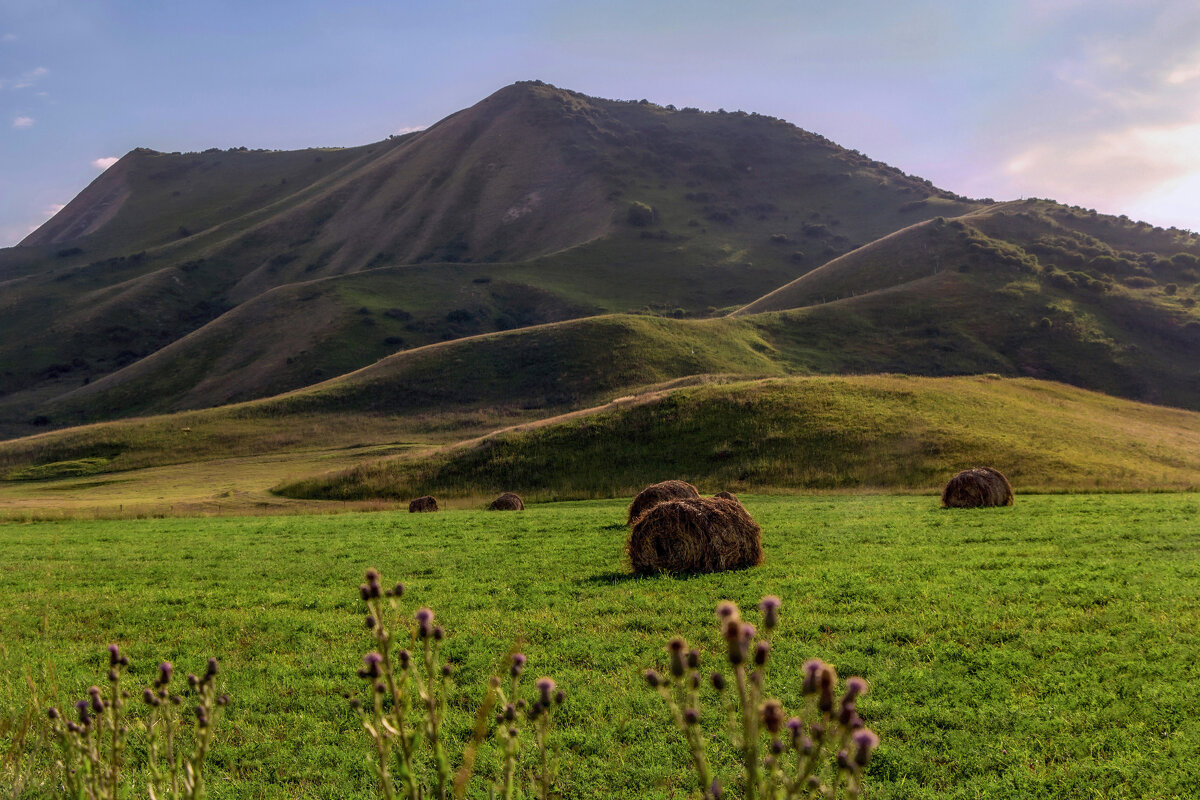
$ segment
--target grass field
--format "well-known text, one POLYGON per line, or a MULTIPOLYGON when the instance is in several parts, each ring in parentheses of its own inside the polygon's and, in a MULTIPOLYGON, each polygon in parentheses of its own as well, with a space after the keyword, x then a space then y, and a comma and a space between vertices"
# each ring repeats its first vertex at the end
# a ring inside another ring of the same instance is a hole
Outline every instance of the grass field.
MULTIPOLYGON (((408 584, 405 609, 430 604, 450 633, 445 650, 456 664, 453 737, 460 742, 490 673, 515 641, 529 654, 530 675, 552 675, 570 694, 560 716, 564 798, 684 798, 691 784, 685 747, 639 674, 665 663, 663 643, 678 632, 710 654, 720 652, 711 609, 724 598, 750 609, 764 593, 777 593, 785 601, 767 688, 795 708, 801 663, 814 655, 834 663, 843 675, 862 674, 873 686, 859 710, 884 741, 868 773, 873 798, 1194 798, 1200 786, 1200 672, 1195 662, 1200 566, 1200 496, 1196 494, 1021 496, 1013 509, 943 512, 929 496, 744 497, 764 529, 767 563, 751 571, 686 578, 631 578, 623 564, 623 501, 546 504, 518 514, 455 511, 430 515, 390 513, 294 517, 55 522, 0 525, 0 796, 22 780, 26 797, 45 796, 47 754, 32 736, 21 753, 11 728, 29 708, 27 681, 37 688, 39 704, 67 704, 104 675, 107 643, 118 642, 133 660, 131 689, 147 685, 160 658, 197 672, 209 654, 222 659, 224 687, 233 696, 211 757, 213 798, 373 797, 365 739, 341 694, 362 688, 354 673, 368 644, 356 588, 368 565, 408 584)), ((476 773, 494 776, 499 759, 485 747, 476 773)), ((716 748, 717 760, 730 778, 730 751, 716 748)))

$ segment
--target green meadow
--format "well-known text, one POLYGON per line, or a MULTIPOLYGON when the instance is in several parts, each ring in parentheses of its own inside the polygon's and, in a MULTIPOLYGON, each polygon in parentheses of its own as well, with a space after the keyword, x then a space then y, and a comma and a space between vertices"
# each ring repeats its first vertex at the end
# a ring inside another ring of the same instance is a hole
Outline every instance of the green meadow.
MULTIPOLYGON (((367 740, 345 699, 364 690, 355 673, 369 644, 357 587, 369 565, 408 585, 403 611, 430 605, 449 632, 444 651, 455 666, 450 732, 457 758, 488 679, 515 645, 529 655, 529 676, 550 675, 569 693, 556 727, 563 798, 684 798, 692 788, 686 749, 658 697, 641 682, 642 670, 665 667, 667 638, 681 633, 715 666, 722 651, 712 610, 721 599, 735 600, 755 622, 759 597, 774 592, 784 603, 766 687, 790 709, 798 707, 801 663, 817 656, 871 683, 859 712, 883 740, 867 776, 871 798, 1193 798, 1200 790, 1200 673, 1195 656, 1200 620, 1200 494, 1021 495, 1013 508, 945 512, 931 496, 746 496, 742 500, 763 527, 767 563, 748 571, 688 577, 631 578, 623 562, 623 501, 536 504, 524 513, 448 512, 0 523, 0 796, 47 797, 55 785, 42 725, 44 705, 68 706, 107 670, 106 644, 116 641, 133 660, 128 685, 137 694, 163 658, 197 673, 211 654, 221 659, 223 688, 232 695, 209 760, 211 798, 373 798, 367 740)), ((702 722, 713 735, 710 750, 727 786, 734 780, 734 760, 711 705, 702 722)), ((481 797, 499 769, 497 750, 482 747, 470 796, 481 797)))

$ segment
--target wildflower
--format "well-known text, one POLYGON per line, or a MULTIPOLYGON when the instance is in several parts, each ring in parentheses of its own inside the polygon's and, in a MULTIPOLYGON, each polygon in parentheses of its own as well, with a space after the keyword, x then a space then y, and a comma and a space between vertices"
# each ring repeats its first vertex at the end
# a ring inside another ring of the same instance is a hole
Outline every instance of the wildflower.
POLYGON ((402 649, 397 654, 401 670, 405 670, 409 669, 411 658, 411 654, 407 649, 402 649))
POLYGON ((867 692, 868 687, 866 681, 856 675, 847 680, 843 703, 850 701, 854 701, 858 696, 867 692))
POLYGON ((767 660, 770 650, 770 643, 765 640, 760 640, 756 646, 754 656, 754 663, 758 666, 764 666, 767 660))
POLYGON ((50 720, 58 720, 60 717, 60 713, 56 707, 51 706, 47 710, 47 715, 50 720))
POLYGON ((861 728, 852 734, 852 740, 857 748, 854 757, 855 763, 860 767, 865 767, 869 762, 872 752, 879 745, 879 737, 871 730, 865 728, 861 728))
POLYGON ((432 631, 433 637, 435 641, 441 641, 444 639, 445 633, 444 629, 440 626, 435 626, 432 631))
POLYGON ((90 715, 89 704, 87 700, 80 700, 75 703, 75 707, 78 713, 80 723, 85 726, 90 724, 91 719, 90 715))
POLYGON ((552 694, 555 688, 555 682, 548 677, 542 677, 536 682, 536 686, 540 694, 540 701, 543 706, 549 706, 551 702, 552 694))
POLYGON ((519 652, 513 654, 511 658, 510 673, 513 678, 519 677, 525 666, 527 659, 525 655, 519 652))
POLYGON ((405 591, 405 587, 403 583, 397 582, 394 587, 386 592, 387 595, 391 597, 398 598, 402 597, 405 591))
POLYGON ((452 673, 452 666, 449 664, 443 664, 441 668, 441 673, 444 678, 449 677, 452 673))
POLYGON ((146 688, 143 692, 143 700, 145 704, 152 707, 159 705, 160 701, 152 689, 146 688))
POLYGON ((783 723, 783 710, 782 706, 778 700, 769 700, 762 705, 761 714, 764 726, 771 734, 775 734, 779 732, 783 723))
POLYGON ((117 666, 120 662, 120 652, 119 647, 115 644, 110 644, 107 648, 110 655, 110 666, 117 666))
POLYGON ((160 687, 164 687, 170 682, 173 672, 173 665, 169 662, 165 661, 160 663, 159 668, 159 676, 156 680, 155 685, 160 687))
POLYGON ((686 642, 681 638, 677 637, 671 640, 667 645, 667 649, 670 655, 670 671, 672 675, 677 678, 682 677, 685 673, 685 658, 684 654, 686 646, 686 642))
POLYGON ((810 659, 803 664, 804 676, 802 686, 802 690, 805 695, 809 695, 815 693, 819 687, 819 676, 825 664, 818 659, 810 659))
POLYGON ((698 669, 700 654, 698 650, 693 648, 688 651, 686 660, 688 668, 693 670, 698 669))
POLYGON ((656 688, 662 684, 662 678, 654 669, 649 669, 644 672, 644 677, 648 685, 652 688, 656 688))
POLYGON ((736 605, 729 601, 723 601, 716 607, 716 613, 719 619, 723 620, 736 619, 738 615, 738 611, 736 605))
POLYGON ((221 694, 217 699, 217 704, 220 706, 225 706, 229 704, 231 697, 227 694, 221 694))
POLYGON ((210 657, 207 662, 206 679, 215 676, 219 670, 218 660, 214 657, 210 657))
POLYGON ((565 690, 560 689, 555 692, 554 697, 554 701, 556 705, 562 705, 565 701, 566 697, 565 690))
POLYGON ((837 751, 836 758, 838 769, 849 769, 850 766, 849 753, 844 749, 837 751))
POLYGON ((433 631, 431 625, 434 615, 432 610, 426 607, 418 610, 415 615, 418 625, 418 637, 423 640, 428 639, 433 631))
POLYGON ((759 609, 762 611, 764 620, 763 625, 767 632, 773 630, 778 624, 778 616, 781 605, 781 599, 773 595, 769 595, 762 598, 759 604, 759 609))
POLYGON ((696 726, 699 722, 699 710, 692 708, 688 708, 683 713, 685 723, 690 726, 696 726))
POLYGON ((724 677, 721 673, 713 672, 710 677, 710 681, 714 689, 721 691, 725 690, 726 682, 724 677))
POLYGON ((382 662, 382 657, 378 652, 372 651, 364 656, 363 661, 365 666, 357 672, 359 676, 365 680, 373 680, 380 677, 381 673, 379 664, 382 662))

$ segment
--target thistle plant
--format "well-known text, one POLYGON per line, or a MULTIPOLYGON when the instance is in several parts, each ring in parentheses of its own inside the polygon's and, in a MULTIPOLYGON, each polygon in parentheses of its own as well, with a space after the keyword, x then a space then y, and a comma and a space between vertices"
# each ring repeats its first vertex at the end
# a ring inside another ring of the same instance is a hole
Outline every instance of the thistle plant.
POLYGON ((523 729, 532 728, 538 769, 529 779, 529 795, 544 800, 550 797, 556 774, 555 759, 550 747, 550 737, 554 710, 565 702, 565 691, 557 688, 552 678, 542 677, 535 682, 537 697, 530 703, 519 697, 520 680, 527 660, 523 653, 514 653, 510 658, 508 692, 504 691, 496 680, 493 684, 497 696, 495 722, 503 758, 502 779, 498 796, 495 790, 489 792, 490 796, 510 800, 517 796, 516 776, 521 752, 521 734, 523 729))
MULTIPOLYGON (((74 703, 77 719, 69 720, 54 706, 47 713, 61 752, 58 765, 62 773, 66 797, 82 800, 115 800, 120 794, 129 724, 126 703, 130 694, 121 687, 122 676, 130 661, 115 645, 109 645, 108 694, 97 686, 89 687, 86 698, 74 703)), ((142 697, 152 710, 147 721, 149 764, 148 796, 154 800, 198 800, 204 796, 203 766, 211 741, 217 708, 228 703, 228 695, 216 696, 215 679, 218 669, 216 659, 210 659, 203 679, 189 674, 190 693, 196 700, 194 746, 186 753, 179 743, 177 713, 172 707, 184 705, 184 697, 167 695, 172 668, 168 662, 161 663, 154 687, 145 689, 142 697)))
POLYGON ((430 608, 417 609, 409 625, 395 630, 385 620, 398 615, 405 588, 400 582, 385 590, 378 570, 369 569, 359 592, 366 606, 365 625, 376 647, 365 655, 358 676, 368 684, 370 700, 351 698, 350 703, 371 739, 375 752, 373 765, 381 794, 388 800, 448 799, 465 795, 477 747, 486 734, 489 714, 496 707, 497 734, 503 756, 502 784, 488 793, 509 800, 519 797, 517 774, 522 747, 522 729, 532 728, 540 767, 530 779, 530 796, 548 800, 554 780, 553 760, 549 751, 552 710, 563 703, 565 696, 548 677, 537 680, 538 697, 530 704, 517 695, 526 660, 519 652, 510 656, 508 692, 499 677, 493 677, 478 716, 474 737, 456 772, 452 770, 443 735, 453 668, 441 660, 441 646, 446 634, 430 608), (433 762, 432 778, 421 775, 422 753, 427 751, 433 762))
MULTIPOLYGON (((763 633, 742 619, 736 605, 725 601, 716 607, 731 680, 722 670, 712 672, 706 681, 717 692, 731 743, 740 751, 743 768, 741 787, 743 800, 792 800, 796 798, 861 798, 863 791, 863 773, 879 740, 876 734, 866 728, 857 711, 857 699, 867 691, 867 682, 855 676, 846 681, 840 699, 837 694, 838 680, 835 668, 815 658, 805 663, 802 688, 806 703, 801 715, 788 718, 780 701, 764 695, 765 675, 771 652, 771 635, 778 626, 781 601, 770 595, 760 602, 763 633)), ((667 644, 669 667, 666 677, 651 669, 644 676, 648 685, 663 697, 687 743, 698 782, 698 793, 705 800, 719 800, 727 795, 709 766, 702 720, 701 689, 705 682, 700 666, 700 653, 678 636, 667 644)))
POLYGON ((149 733, 148 754, 149 759, 147 791, 151 800, 198 800, 204 797, 203 765, 211 744, 216 716, 229 701, 228 694, 217 694, 215 678, 219 671, 217 659, 209 658, 204 676, 188 675, 187 680, 191 696, 194 700, 193 712, 195 728, 191 748, 186 747, 181 740, 183 696, 170 693, 170 685, 173 675, 173 666, 169 661, 160 663, 157 677, 152 688, 143 690, 143 701, 151 709, 145 725, 149 733))

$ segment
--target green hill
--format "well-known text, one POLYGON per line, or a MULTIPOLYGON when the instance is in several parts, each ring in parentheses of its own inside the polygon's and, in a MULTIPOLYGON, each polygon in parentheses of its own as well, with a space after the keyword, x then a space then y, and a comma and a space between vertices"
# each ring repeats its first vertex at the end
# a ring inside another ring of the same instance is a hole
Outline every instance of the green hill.
MULTIPOLYGON (((151 408, 124 405, 120 395, 139 395, 140 372, 113 374, 162 350, 147 370, 194 374, 189 359, 207 362, 206 384, 230 383, 230 391, 211 392, 197 381, 174 379, 157 408, 195 407, 223 397, 263 396, 369 363, 387 352, 380 343, 390 336, 406 340, 391 349, 462 335, 461 311, 484 313, 474 333, 523 323, 519 304, 440 294, 438 273, 446 264, 495 265, 459 267, 462 278, 494 278, 550 294, 552 303, 579 313, 638 311, 693 316, 742 305, 836 255, 915 222, 980 207, 779 120, 746 113, 713 113, 591 98, 536 82, 513 85, 422 132, 357 148, 290 152, 232 151, 168 154, 139 149, 127 155, 21 246, 0 253, 0 423, 12 434, 80 418, 57 419, 46 402, 114 374, 103 390, 132 381, 112 399, 94 404, 108 413, 141 413, 151 408), (255 314, 237 310, 278 288, 353 275, 384 266, 398 272, 350 284, 323 314, 329 329, 316 331, 304 304, 268 302, 274 330, 264 335, 255 314), (346 319, 358 309, 356 294, 408 313, 429 294, 422 335, 384 334, 346 319), (275 368, 252 350, 265 338, 303 364, 291 370, 275 368), (310 343, 324 339, 344 346, 336 359, 312 358, 310 343), (212 323, 220 324, 183 346, 163 351, 212 323)), ((71 400, 63 408, 89 412, 71 400)))
POLYGON ((637 402, 495 434, 478 441, 372 463, 336 474, 292 483, 278 489, 286 496, 333 499, 406 498, 428 493, 451 496, 516 491, 540 498, 628 496, 646 484, 670 477, 692 481, 708 491, 753 489, 936 488, 959 468, 988 463, 1006 472, 1018 488, 1099 489, 1195 488, 1200 482, 1200 414, 1137 404, 1057 384, 987 378, 922 379, 897 376, 780 379, 680 388, 637 402))

